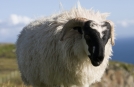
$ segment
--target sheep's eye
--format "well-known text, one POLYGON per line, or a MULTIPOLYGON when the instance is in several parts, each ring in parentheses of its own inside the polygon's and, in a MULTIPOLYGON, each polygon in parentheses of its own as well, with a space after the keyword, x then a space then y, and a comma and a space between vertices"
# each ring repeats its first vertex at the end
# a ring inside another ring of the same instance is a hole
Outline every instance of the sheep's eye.
POLYGON ((94 26, 93 22, 91 25, 90 23, 90 27, 94 27, 94 26))
POLYGON ((97 24, 96 23, 92 23, 91 22, 90 27, 94 28, 93 27, 97 26, 97 24))

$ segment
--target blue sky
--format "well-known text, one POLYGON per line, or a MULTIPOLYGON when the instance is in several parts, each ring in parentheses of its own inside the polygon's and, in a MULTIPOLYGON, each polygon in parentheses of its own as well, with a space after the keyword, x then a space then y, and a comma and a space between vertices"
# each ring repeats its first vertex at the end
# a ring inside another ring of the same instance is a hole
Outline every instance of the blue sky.
MULTIPOLYGON (((59 3, 61 2, 63 6, 64 10, 68 10, 75 6, 76 6, 78 0, 0 0, 0 43, 3 42, 10 42, 14 43, 16 41, 17 37, 17 36, 24 26, 28 24, 30 21, 34 21, 33 20, 43 16, 48 16, 52 14, 56 13, 60 11, 60 7, 59 3)), ((111 13, 108 19, 113 21, 114 22, 116 26, 115 27, 117 38, 130 38, 130 37, 134 38, 134 4, 134 0, 94 0, 79 0, 81 4, 81 6, 87 9, 93 8, 95 11, 99 11, 103 13, 103 12, 107 12, 111 13)))

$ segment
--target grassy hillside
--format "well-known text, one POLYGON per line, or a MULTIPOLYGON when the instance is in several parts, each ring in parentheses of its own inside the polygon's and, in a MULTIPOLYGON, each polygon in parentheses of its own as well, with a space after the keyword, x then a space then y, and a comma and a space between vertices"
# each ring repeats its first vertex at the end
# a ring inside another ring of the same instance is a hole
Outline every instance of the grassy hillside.
POLYGON ((16 57, 15 54, 15 45, 13 44, 0 44, 0 58, 15 58, 16 57))
POLYGON ((0 44, 0 87, 25 87, 22 82, 20 76, 19 71, 18 73, 18 69, 15 53, 15 45, 13 44, 0 44))

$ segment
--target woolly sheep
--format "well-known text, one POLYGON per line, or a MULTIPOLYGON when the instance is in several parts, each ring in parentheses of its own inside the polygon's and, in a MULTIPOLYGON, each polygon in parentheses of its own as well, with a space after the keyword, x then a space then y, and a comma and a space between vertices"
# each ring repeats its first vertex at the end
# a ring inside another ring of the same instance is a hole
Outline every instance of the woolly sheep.
POLYGON ((89 87, 91 84, 100 80, 108 64, 109 59, 112 54, 112 45, 114 45, 114 24, 110 21, 105 19, 108 15, 108 13, 105 13, 95 12, 92 10, 87 10, 79 6, 76 8, 74 8, 69 11, 64 11, 59 14, 56 14, 49 17, 39 19, 31 23, 25 27, 24 28, 18 38, 16 45, 17 50, 16 51, 18 62, 19 67, 22 79, 26 85, 31 85, 34 87, 89 87))

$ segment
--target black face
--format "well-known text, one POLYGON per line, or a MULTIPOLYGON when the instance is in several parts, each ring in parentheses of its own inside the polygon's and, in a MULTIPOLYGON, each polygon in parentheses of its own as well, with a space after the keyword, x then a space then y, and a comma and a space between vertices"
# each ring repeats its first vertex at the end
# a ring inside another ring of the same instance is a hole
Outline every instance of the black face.
MULTIPOLYGON (((90 20, 86 22, 83 29, 84 33, 84 37, 88 46, 88 51, 89 51, 91 55, 88 55, 91 60, 91 63, 95 66, 99 66, 102 62, 104 58, 104 56, 105 46, 107 42, 111 35, 110 36, 111 28, 111 27, 109 23, 107 22, 106 22, 102 25, 101 26, 102 28, 107 27, 105 28, 107 29, 102 32, 103 33, 103 37, 101 39, 100 34, 96 29, 92 29, 91 27, 91 23, 94 21, 90 20)), ((95 26, 94 24, 93 26, 95 26)))
MULTIPOLYGON (((107 29, 102 32, 103 33, 103 37, 101 39, 100 34, 96 29, 93 29, 90 27, 92 22, 94 21, 90 20, 86 22, 85 23, 83 29, 84 33, 84 37, 88 46, 88 50, 91 55, 88 55, 89 59, 90 57, 91 63, 95 66, 99 66, 102 62, 104 58, 104 56, 105 46, 108 41, 109 37, 110 39, 111 33, 110 33, 111 31, 111 27, 109 23, 107 22, 106 22, 102 25, 101 26, 102 28, 107 27, 105 28, 107 29)), ((81 34, 83 34, 81 29, 77 27, 73 29, 78 29, 78 32, 81 34)))

